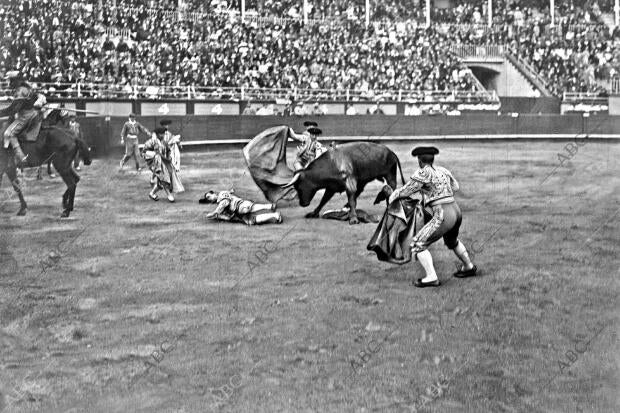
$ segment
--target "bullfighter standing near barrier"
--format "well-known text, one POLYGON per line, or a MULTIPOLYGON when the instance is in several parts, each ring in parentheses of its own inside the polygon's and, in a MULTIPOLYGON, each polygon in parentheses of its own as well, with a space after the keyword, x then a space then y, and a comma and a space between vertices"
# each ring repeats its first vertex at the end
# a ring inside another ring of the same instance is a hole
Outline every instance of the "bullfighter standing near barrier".
POLYGON ((297 148, 298 151, 296 159, 294 163, 294 168, 295 172, 306 168, 310 162, 311 162, 326 151, 326 149, 321 143, 317 141, 317 137, 323 132, 317 128, 318 124, 312 121, 303 122, 307 130, 300 134, 295 133, 291 128, 290 134, 291 138, 302 143, 297 148))
POLYGON ((426 248, 443 236, 445 246, 451 249, 463 264, 460 270, 453 274, 456 277, 462 278, 476 275, 477 268, 471 261, 464 245, 458 238, 462 218, 461 211, 453 196, 454 192, 459 190, 458 183, 450 171, 442 167, 433 166, 434 156, 440 152, 436 147, 416 147, 411 154, 418 157, 419 167, 415 172, 408 183, 393 192, 388 199, 390 203, 399 198, 409 197, 418 192, 422 193, 425 210, 432 210, 432 218, 414 237, 411 245, 413 254, 423 267, 426 273, 425 277, 417 280, 413 283, 417 287, 435 287, 441 284, 436 275, 431 254, 426 248))
POLYGON ((140 132, 145 133, 149 138, 151 134, 149 130, 141 124, 135 120, 135 114, 130 112, 128 121, 124 125, 121 132, 121 144, 125 144, 125 154, 120 162, 120 168, 122 169, 127 160, 134 156, 136 166, 136 170, 140 172, 139 156, 140 158, 139 144, 138 137, 140 132))

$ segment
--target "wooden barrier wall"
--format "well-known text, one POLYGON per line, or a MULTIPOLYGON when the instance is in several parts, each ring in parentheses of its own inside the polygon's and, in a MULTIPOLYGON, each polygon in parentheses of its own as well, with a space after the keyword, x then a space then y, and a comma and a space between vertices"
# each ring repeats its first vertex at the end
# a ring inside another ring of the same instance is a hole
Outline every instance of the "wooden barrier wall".
MULTIPOLYGON (((322 140, 370 139, 375 140, 388 139, 479 138, 537 138, 554 137, 569 138, 583 134, 606 135, 620 135, 620 116, 598 116, 586 117, 579 115, 521 115, 517 116, 488 114, 467 114, 459 116, 436 115, 432 116, 349 116, 335 115, 298 117, 252 116, 200 116, 196 115, 176 116, 164 116, 173 121, 171 128, 172 132, 181 134, 185 142, 216 143, 241 143, 247 141, 260 132, 272 126, 287 125, 298 131, 303 131, 303 121, 311 119, 317 121, 323 131, 322 140)), ((120 132, 126 117, 82 117, 78 119, 86 136, 96 155, 106 155, 120 146, 120 132)), ((144 116, 137 119, 145 126, 151 130, 156 127, 163 116, 144 116)), ((147 139, 143 134, 140 138, 141 143, 147 139)))

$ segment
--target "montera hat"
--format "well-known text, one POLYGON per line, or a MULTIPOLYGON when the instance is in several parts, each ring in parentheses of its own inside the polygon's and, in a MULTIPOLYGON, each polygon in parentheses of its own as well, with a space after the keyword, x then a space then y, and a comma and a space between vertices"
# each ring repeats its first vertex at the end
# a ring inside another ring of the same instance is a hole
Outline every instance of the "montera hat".
POLYGON ((172 122, 172 121, 168 119, 164 119, 160 121, 160 125, 162 126, 166 126, 171 124, 172 122))
POLYGON ((417 147, 412 150, 411 154, 416 157, 422 155, 435 155, 439 154, 439 150, 435 147, 427 147, 419 146, 421 147, 417 147))
POLYGON ((322 130, 316 127, 312 127, 308 129, 308 132, 313 135, 318 135, 322 134, 322 130))
POLYGON ((317 127, 318 125, 319 124, 313 121, 305 121, 303 124, 304 127, 317 127))

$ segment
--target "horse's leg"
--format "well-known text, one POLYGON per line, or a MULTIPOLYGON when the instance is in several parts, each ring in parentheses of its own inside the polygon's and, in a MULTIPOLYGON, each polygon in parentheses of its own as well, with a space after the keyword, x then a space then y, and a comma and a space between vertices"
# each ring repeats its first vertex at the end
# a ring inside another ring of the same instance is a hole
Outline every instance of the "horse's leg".
POLYGON ((37 171, 36 178, 38 180, 42 180, 42 166, 38 166, 40 167, 37 167, 37 171))
POLYGON ((72 167, 71 172, 74 178, 75 182, 75 184, 79 183, 79 182, 81 178, 79 174, 78 174, 72 167))
POLYGON ((68 199, 69 193, 68 189, 63 193, 62 200, 62 204, 63 210, 67 209, 68 199))
POLYGON ((20 209, 17 214, 19 216, 24 216, 27 211, 27 205, 21 190, 21 188, 18 182, 17 175, 17 169, 13 167, 9 166, 6 170, 7 175, 14 189, 17 194, 20 201, 20 209))
POLYGON ((73 199, 75 192, 76 184, 74 176, 71 169, 70 162, 62 162, 62 168, 61 163, 57 157, 54 161, 54 166, 58 173, 60 175, 67 186, 67 189, 63 195, 62 199, 63 209, 61 216, 63 218, 69 217, 70 213, 73 208, 73 199))
POLYGON ((72 168, 70 168, 71 173, 73 177, 75 183, 71 192, 71 195, 69 199, 69 210, 73 212, 74 206, 74 200, 77 187, 77 185, 81 179, 78 173, 72 168))
POLYGON ((52 161, 50 159, 47 164, 47 171, 48 175, 52 178, 55 178, 56 176, 53 171, 51 165, 52 161))

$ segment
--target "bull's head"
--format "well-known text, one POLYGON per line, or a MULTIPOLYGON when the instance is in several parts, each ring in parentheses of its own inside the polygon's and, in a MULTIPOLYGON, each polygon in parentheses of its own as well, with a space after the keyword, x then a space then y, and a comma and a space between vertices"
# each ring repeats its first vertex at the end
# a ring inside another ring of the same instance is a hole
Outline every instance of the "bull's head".
POLYGON ((312 200, 318 189, 314 184, 310 178, 309 180, 303 170, 295 174, 291 181, 283 186, 284 188, 293 187, 296 189, 299 198, 299 202, 302 207, 307 207, 312 200))

